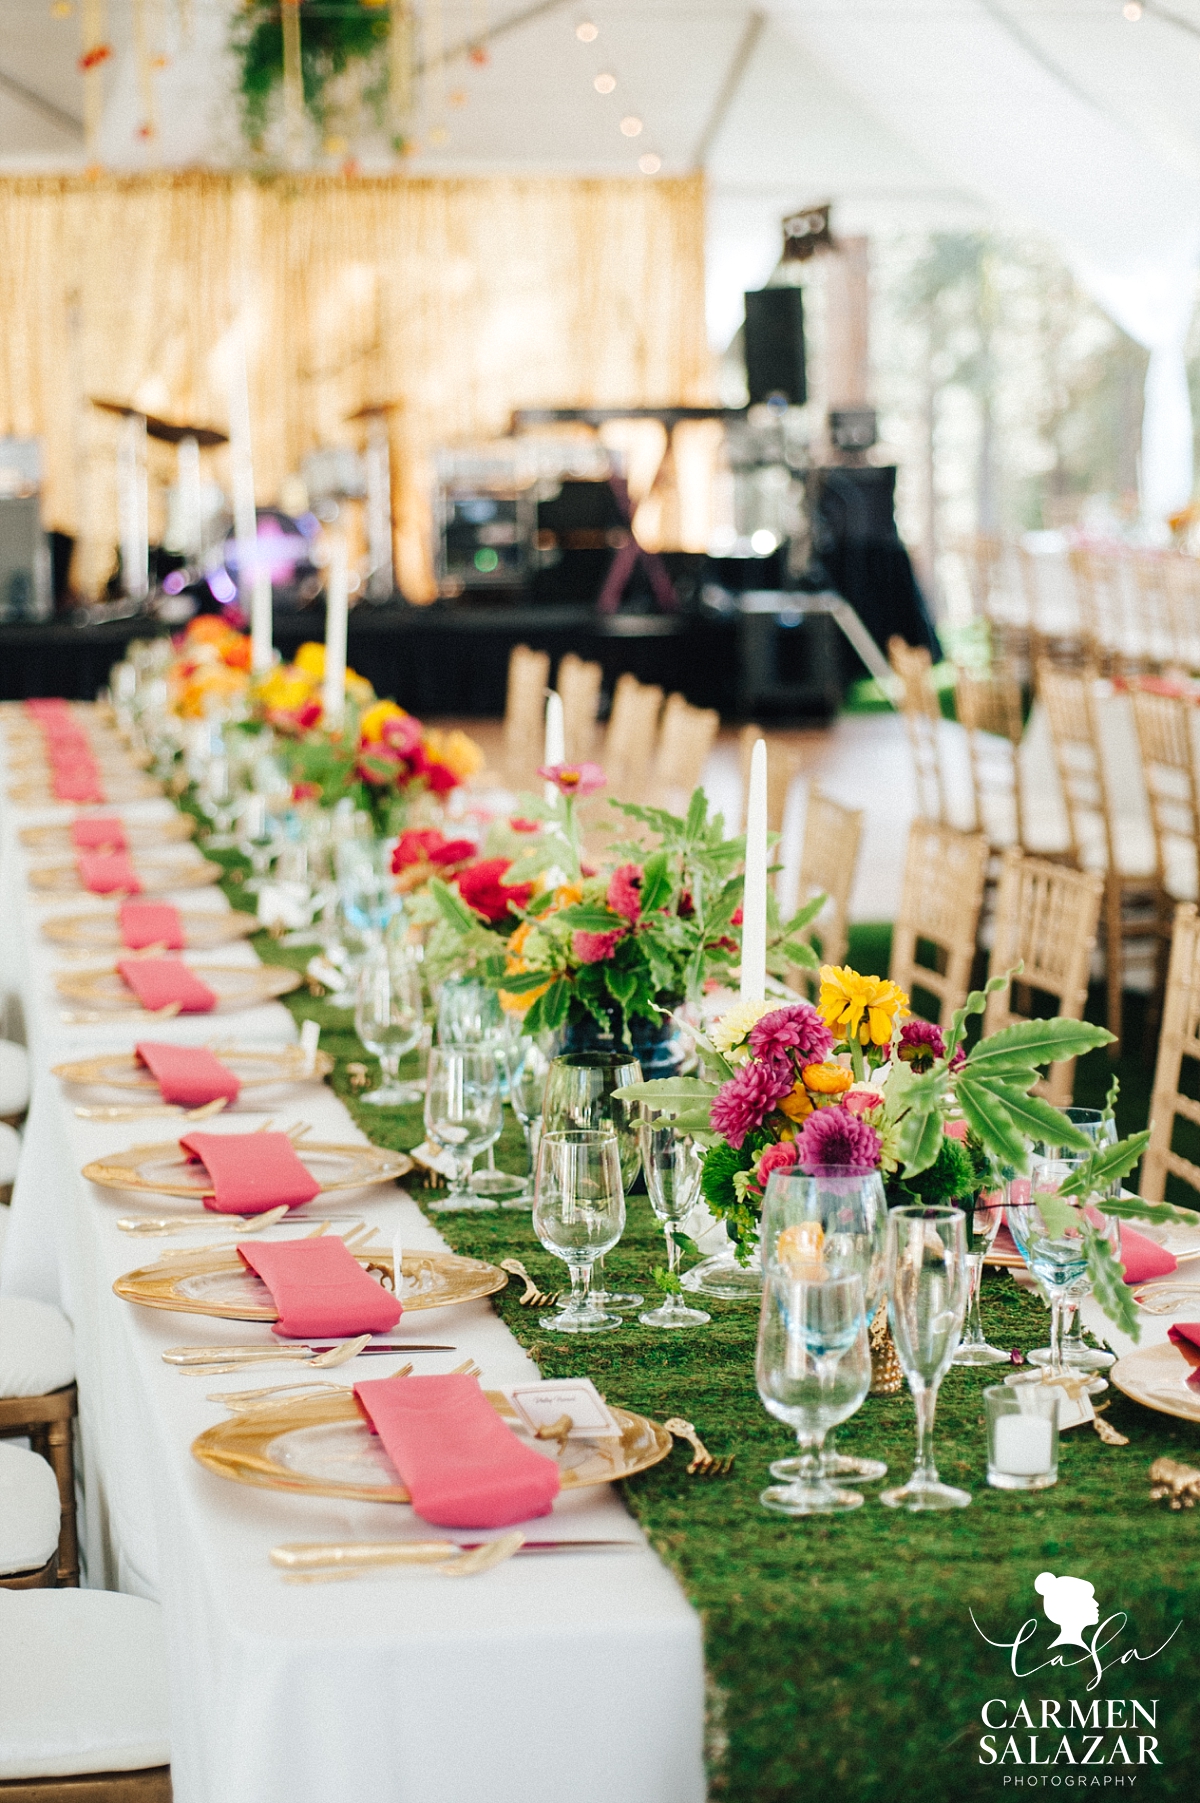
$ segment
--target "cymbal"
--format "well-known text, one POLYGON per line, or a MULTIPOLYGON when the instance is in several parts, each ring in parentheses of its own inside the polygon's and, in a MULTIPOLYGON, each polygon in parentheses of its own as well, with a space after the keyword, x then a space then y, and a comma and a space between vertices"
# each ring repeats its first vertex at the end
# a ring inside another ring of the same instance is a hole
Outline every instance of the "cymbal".
POLYGON ((92 403, 100 409, 122 417, 140 416, 144 418, 148 435, 165 442, 177 444, 187 437, 193 438, 201 448, 211 448, 228 442, 228 435, 214 428, 188 424, 175 424, 141 412, 138 408, 121 403, 93 398, 92 403))

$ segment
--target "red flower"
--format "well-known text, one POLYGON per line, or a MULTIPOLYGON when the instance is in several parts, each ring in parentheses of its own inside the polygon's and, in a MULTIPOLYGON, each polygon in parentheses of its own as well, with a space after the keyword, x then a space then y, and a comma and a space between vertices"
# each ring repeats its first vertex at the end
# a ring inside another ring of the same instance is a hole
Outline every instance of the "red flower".
POLYGON ((81 71, 86 73, 111 59, 113 54, 112 47, 106 43, 101 43, 86 51, 78 60, 78 66, 81 71))
POLYGON ((323 710, 320 702, 314 699, 306 703, 296 714, 296 721, 301 730, 308 730, 317 725, 321 719, 323 710))
POLYGON ((422 759, 422 764, 418 773, 433 793, 439 795, 447 794, 460 785, 460 778, 448 767, 438 762, 422 759))
POLYGON ((381 743, 402 758, 416 758, 421 751, 422 727, 420 722, 411 715, 388 717, 381 727, 381 743))
POLYGON ((320 785, 309 782, 297 782, 293 784, 292 793, 293 800, 298 803, 319 799, 321 794, 320 785))
POLYGON ((511 829, 519 833, 528 834, 536 833, 539 829, 540 822, 519 817, 513 817, 509 822, 511 829))
POLYGON ((449 840, 437 829, 416 830, 411 829, 401 834, 393 853, 391 871, 397 875, 411 866, 426 863, 445 868, 465 861, 473 856, 475 848, 472 842, 466 839, 449 840))
POLYGON ((479 862, 460 872, 455 880, 461 898, 491 925, 497 925, 513 911, 527 906, 533 890, 532 883, 505 885, 501 879, 511 867, 511 860, 498 858, 479 862))
POLYGON ((598 933, 577 930, 572 937, 572 951, 581 964, 593 964, 610 959, 623 935, 622 928, 598 933))
POLYGON ((731 917, 731 925, 738 927, 743 926, 743 909, 740 904, 731 917))
POLYGON ((635 865, 630 863, 621 866, 613 873, 608 886, 606 898, 609 907, 632 923, 637 921, 641 912, 640 890, 643 872, 635 865))

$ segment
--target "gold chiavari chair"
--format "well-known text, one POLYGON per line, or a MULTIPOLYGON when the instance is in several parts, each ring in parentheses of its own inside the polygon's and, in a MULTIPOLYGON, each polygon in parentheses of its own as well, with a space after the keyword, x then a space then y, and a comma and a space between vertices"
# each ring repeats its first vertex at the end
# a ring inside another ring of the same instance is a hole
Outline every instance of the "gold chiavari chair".
POLYGON ((593 757, 603 672, 601 664, 584 660, 573 653, 567 653, 561 658, 555 683, 563 705, 565 756, 569 763, 585 762, 593 757))
MULTIPOLYGON (((1087 998, 1088 979, 1104 893, 1103 879, 1098 873, 1070 870, 1063 865, 1025 856, 1015 847, 1004 854, 994 922, 988 979, 1003 975, 1020 962, 1024 967, 1018 979, 989 996, 983 1031, 988 1035, 1031 1016, 1016 1010, 1013 999, 1028 1001, 1030 990, 1054 996, 1060 1018, 1082 1020, 1087 998)), ((1074 1060, 1054 1063, 1036 1089, 1055 1105, 1069 1106, 1073 1094, 1074 1060)))
POLYGON ((1126 591, 1132 586, 1132 605, 1135 611, 1134 631, 1141 664, 1153 670, 1161 670, 1175 666, 1178 660, 1174 623, 1174 608, 1169 575, 1170 554, 1155 550, 1138 550, 1124 555, 1123 564, 1126 591))
POLYGON ((1183 672, 1192 673, 1200 672, 1200 557, 1174 552, 1165 558, 1165 574, 1170 610, 1174 665, 1183 672))
POLYGON ((912 647, 894 634, 888 641, 889 662, 900 683, 900 707, 913 756, 919 818, 942 823, 947 817, 940 754, 941 711, 937 691, 933 681, 931 653, 924 647, 912 647))
POLYGON ((654 752, 659 718, 664 700, 661 687, 640 684, 632 674, 626 673, 617 680, 605 739, 602 761, 607 777, 606 795, 609 799, 637 803, 645 799, 654 752))
MULTIPOLYGON (((1121 1041, 1126 948, 1129 943, 1150 944, 1154 961, 1153 998, 1161 994, 1161 952, 1164 944, 1162 883, 1155 852, 1152 869, 1137 869, 1136 847, 1127 846, 1119 832, 1110 796, 1095 706, 1095 671, 1070 672, 1044 664, 1039 668, 1037 694, 1045 709, 1069 823, 1071 860, 1079 870, 1100 870, 1105 880, 1104 923, 1107 1006, 1107 1025, 1116 1038, 1110 1052, 1116 1057, 1121 1041)), ((1147 1015, 1148 1030, 1153 1025, 1154 1005, 1147 1015)))
POLYGON ((1198 1130, 1193 1136, 1193 1151, 1200 1140, 1200 1102, 1182 1092, 1183 1058, 1200 1067, 1200 917, 1193 903, 1181 903, 1175 911, 1162 1024, 1150 1110, 1151 1138, 1142 1161, 1138 1193, 1151 1203, 1164 1201, 1167 1177, 1172 1174, 1200 1195, 1200 1164, 1174 1148, 1177 1119, 1198 1130))
POLYGON ((1045 660, 1073 668, 1086 658, 1086 628, 1078 584, 1067 557, 1032 551, 1024 542, 1017 546, 1017 564, 1028 606, 1030 657, 1033 668, 1045 660))
MULTIPOLYGON (((842 805, 813 787, 808 791, 796 905, 800 908, 818 894, 826 895, 825 906, 803 935, 826 964, 842 965, 848 950, 849 903, 854 883, 865 813, 842 805)), ((789 985, 803 994, 816 987, 813 974, 796 968, 789 973, 789 985)))
POLYGON ((649 792, 654 804, 677 814, 685 813, 693 791, 700 785, 704 770, 716 740, 720 722, 718 711, 692 707, 682 695, 677 693, 669 696, 664 707, 649 792))
POLYGON ((1014 676, 1000 668, 982 677, 960 666, 956 673, 956 711, 967 736, 974 802, 976 830, 986 833, 993 848, 1023 842, 1019 757, 1023 726, 1020 688, 1014 676))
POLYGON ((1198 895, 1197 847, 1200 842, 1200 786, 1196 765, 1196 706, 1180 698, 1134 687, 1131 700, 1156 842, 1159 874, 1165 892, 1175 901, 1195 901, 1198 895))
POLYGON ((536 771, 542 761, 545 739, 545 699, 550 670, 550 656, 518 644, 510 654, 503 737, 503 754, 506 780, 515 788, 530 788, 536 782, 536 771))
POLYGON ((910 829, 901 899, 893 934, 890 976, 910 997, 914 1013, 943 1023, 963 1004, 969 991, 989 850, 987 838, 917 819, 910 829), (932 1017, 926 1013, 920 999, 927 996, 936 1009, 932 1017))

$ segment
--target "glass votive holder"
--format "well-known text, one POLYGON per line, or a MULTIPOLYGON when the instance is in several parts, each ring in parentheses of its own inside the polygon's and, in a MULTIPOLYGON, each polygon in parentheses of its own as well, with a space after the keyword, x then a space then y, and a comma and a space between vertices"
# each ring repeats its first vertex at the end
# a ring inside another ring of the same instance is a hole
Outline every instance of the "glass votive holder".
POLYGON ((1019 1385, 994 1385, 983 1391, 986 1410, 988 1454, 987 1481, 991 1487, 1012 1490, 1040 1490, 1056 1484, 1058 1472, 1058 1414, 1060 1393, 1057 1386, 1031 1383, 1019 1385))

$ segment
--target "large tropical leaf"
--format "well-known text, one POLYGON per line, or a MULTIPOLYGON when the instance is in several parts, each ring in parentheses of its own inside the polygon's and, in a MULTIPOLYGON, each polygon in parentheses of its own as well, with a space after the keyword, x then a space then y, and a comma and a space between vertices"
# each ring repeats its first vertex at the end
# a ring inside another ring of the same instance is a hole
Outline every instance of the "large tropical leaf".
POLYGON ((1152 1203, 1135 1196, 1114 1198, 1104 1197, 1102 1212, 1120 1219, 1143 1221, 1158 1225, 1180 1224, 1195 1227, 1200 1224, 1200 1213, 1189 1208, 1163 1203, 1152 1203))
POLYGON ((1113 1042, 1114 1035, 1107 1030, 1087 1022, 1057 1018, 1017 1022, 978 1042, 968 1056, 967 1066, 973 1073, 1010 1064, 1037 1065, 1078 1057, 1096 1048, 1113 1042))
POLYGON ((1092 1281, 1093 1295, 1110 1321, 1136 1343, 1140 1340, 1140 1320, 1130 1287, 1126 1284, 1123 1266, 1115 1256, 1105 1236, 1090 1226, 1084 1226, 1084 1236, 1087 1247, 1088 1269, 1092 1281))
POLYGON ((440 911, 446 920, 461 931, 468 931, 479 925, 479 916, 470 908, 439 878, 433 877, 429 886, 440 911))
POLYGON ((970 1128, 985 1147, 1002 1161, 1020 1172, 1026 1168, 1027 1150, 1023 1136, 1017 1129, 1005 1105, 986 1084, 976 1083, 966 1076, 969 1065, 955 1079, 955 1097, 970 1128))
POLYGON ((1060 1186, 1059 1194, 1070 1197, 1086 1197, 1102 1193, 1110 1186, 1130 1173, 1145 1151, 1150 1139, 1150 1130, 1147 1129, 1111 1146, 1101 1148, 1070 1173, 1060 1186))
POLYGON ((1048 1145, 1075 1151, 1090 1152, 1093 1142, 1059 1110, 1039 1097, 1026 1094, 1023 1088, 999 1079, 980 1076, 976 1083, 994 1094, 1004 1106, 1017 1127, 1032 1139, 1045 1141, 1048 1145))

